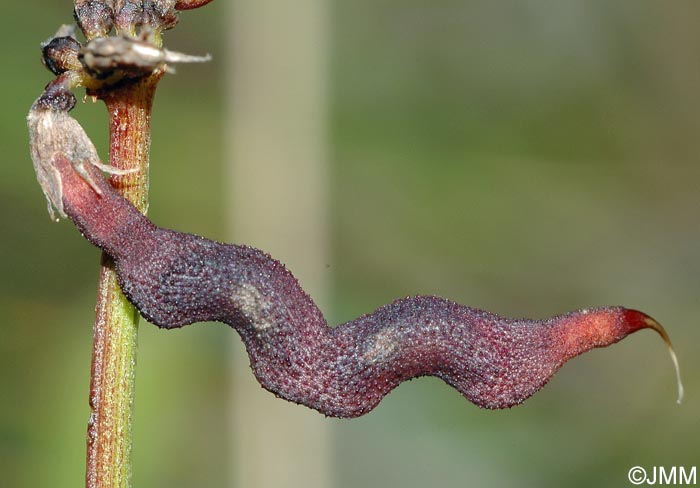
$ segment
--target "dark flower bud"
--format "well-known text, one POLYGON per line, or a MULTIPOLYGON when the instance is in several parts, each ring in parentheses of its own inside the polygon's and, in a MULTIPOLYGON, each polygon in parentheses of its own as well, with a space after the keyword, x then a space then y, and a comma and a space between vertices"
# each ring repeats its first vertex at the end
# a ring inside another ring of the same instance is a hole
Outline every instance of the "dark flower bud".
POLYGON ((66 36, 62 37, 54 37, 42 45, 42 61, 46 67, 56 75, 60 75, 66 71, 80 69, 81 65, 78 56, 81 47, 78 41, 71 36, 66 36))
POLYGON ((102 0, 75 0, 74 16, 80 28, 88 40, 98 37, 106 37, 112 28, 114 20, 114 13, 110 1, 102 0))

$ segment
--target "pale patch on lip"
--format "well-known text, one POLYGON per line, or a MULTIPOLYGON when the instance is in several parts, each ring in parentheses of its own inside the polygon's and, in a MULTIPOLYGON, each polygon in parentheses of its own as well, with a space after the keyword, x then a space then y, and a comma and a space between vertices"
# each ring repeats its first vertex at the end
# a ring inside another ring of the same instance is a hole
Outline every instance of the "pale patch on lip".
POLYGON ((234 302, 241 312, 251 323, 256 330, 261 331, 268 329, 274 325, 270 318, 270 302, 255 286, 245 283, 234 289, 232 296, 234 302))
POLYGON ((394 352, 397 347, 398 331, 391 329, 384 329, 375 335, 371 344, 367 349, 362 356, 363 361, 370 363, 375 363, 389 358, 394 352))

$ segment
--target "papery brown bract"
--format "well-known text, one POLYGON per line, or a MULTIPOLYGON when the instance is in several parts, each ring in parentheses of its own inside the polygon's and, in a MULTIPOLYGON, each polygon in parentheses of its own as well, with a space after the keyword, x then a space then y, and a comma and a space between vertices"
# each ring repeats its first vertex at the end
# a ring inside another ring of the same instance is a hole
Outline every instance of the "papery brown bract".
POLYGON ((68 71, 49 83, 43 93, 33 104, 27 117, 30 142, 30 152, 37 177, 46 198, 49 214, 52 220, 56 220, 54 207, 60 216, 66 217, 63 208, 63 182, 55 166, 55 158, 60 157, 69 159, 74 168, 96 193, 102 192, 96 180, 104 178, 99 172, 89 173, 86 168, 91 165, 113 174, 126 174, 130 171, 120 170, 101 163, 99 156, 91 140, 77 121, 68 114, 77 101, 69 89, 76 81, 73 72, 68 71))

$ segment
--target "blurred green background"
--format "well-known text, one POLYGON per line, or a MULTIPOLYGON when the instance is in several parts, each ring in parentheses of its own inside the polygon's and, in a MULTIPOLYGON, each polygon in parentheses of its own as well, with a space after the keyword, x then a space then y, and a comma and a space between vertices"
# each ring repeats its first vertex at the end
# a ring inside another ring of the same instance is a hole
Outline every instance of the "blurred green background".
MULTIPOLYGON (((481 411, 436 379, 421 379, 398 387, 371 415, 352 421, 333 420, 337 486, 626 486, 630 466, 695 466, 700 459, 699 344, 700 230, 697 223, 700 200, 700 96, 700 3, 689 1, 470 2, 462 0, 357 0, 331 2, 329 106, 331 261, 330 323, 344 322, 405 294, 436 294, 506 315, 540 318, 583 307, 617 303, 648 312, 667 327, 676 345, 687 390, 686 403, 677 407, 672 365, 659 338, 644 331, 609 349, 592 352, 567 364, 544 390, 519 407, 504 411, 481 411)), ((3 92, 0 138, 6 157, 0 168, 1 247, 0 274, 2 401, 0 405, 0 469, 3 487, 79 486, 83 479, 91 337, 99 253, 67 223, 51 224, 29 158, 24 116, 51 76, 40 64, 38 44, 71 18, 71 2, 32 1, 5 4, 3 92)), ((134 457, 135 487, 227 486, 231 456, 226 430, 231 330, 218 324, 165 332, 144 323, 140 330, 134 457)), ((214 63, 182 68, 161 83, 153 114, 151 216, 158 224, 225 240, 224 105, 227 89, 221 60, 226 58, 224 0, 185 15, 165 40, 171 49, 214 54, 214 63)), ((74 112, 106 156, 106 116, 101 105, 80 105, 74 112)))

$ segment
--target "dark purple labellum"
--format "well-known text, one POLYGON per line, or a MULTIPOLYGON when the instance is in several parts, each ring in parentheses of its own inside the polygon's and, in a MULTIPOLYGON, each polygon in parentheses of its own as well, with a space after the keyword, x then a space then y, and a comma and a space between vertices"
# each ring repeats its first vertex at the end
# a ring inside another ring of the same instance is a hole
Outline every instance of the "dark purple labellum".
MULTIPOLYGON (((39 164, 44 185, 62 190, 46 196, 72 219, 86 238, 113 257, 119 281, 126 296, 149 321, 168 330, 201 321, 221 321, 237 330, 246 346, 254 374, 264 388, 285 399, 313 408, 330 417, 356 417, 371 411, 384 396, 403 381, 428 374, 442 379, 479 407, 504 408, 517 405, 539 390, 567 360, 594 348, 608 346, 641 329, 652 328, 671 346, 664 328, 644 313, 618 306, 576 311, 544 320, 510 319, 433 296, 420 296, 401 299, 357 319, 331 329, 322 314, 285 266, 258 249, 212 241, 198 236, 157 227, 112 188, 99 171, 99 164, 77 164, 61 148, 69 152, 85 134, 64 119, 71 117, 52 104, 47 108, 37 102, 30 115, 30 126, 35 132, 33 140, 40 144, 45 139, 59 148, 39 164), (47 120, 61 137, 60 143, 44 136, 36 120, 47 120)), ((679 401, 683 393, 678 375, 679 401)), ((672 349, 672 357, 678 374, 678 365, 672 349)))
POLYGON ((125 294, 147 319, 160 327, 174 328, 201 321, 221 321, 236 329, 245 343, 255 376, 266 389, 285 399, 308 406, 328 416, 355 417, 371 411, 389 391, 405 380, 426 375, 438 376, 475 404, 489 409, 515 406, 539 390, 567 360, 593 348, 608 346, 641 329, 653 328, 668 342, 664 328, 644 313, 615 306, 577 311, 545 320, 510 319, 429 295, 400 299, 369 314, 334 328, 329 327, 323 315, 285 266, 261 251, 249 247, 225 244, 155 226, 110 187, 93 166, 87 168, 100 186, 100 197, 64 157, 55 161, 64 185, 63 206, 85 237, 114 257, 119 280, 125 294))

